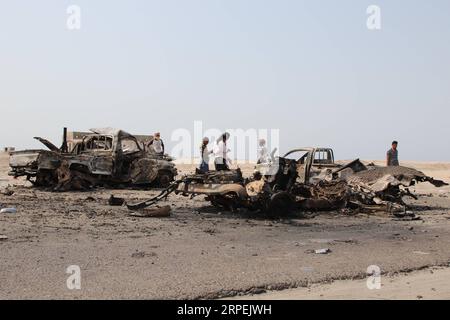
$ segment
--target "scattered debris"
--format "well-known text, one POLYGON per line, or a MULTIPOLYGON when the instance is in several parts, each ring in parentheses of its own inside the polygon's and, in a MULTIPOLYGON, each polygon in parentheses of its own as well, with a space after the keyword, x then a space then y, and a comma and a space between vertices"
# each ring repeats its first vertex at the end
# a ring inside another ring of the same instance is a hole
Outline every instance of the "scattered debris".
POLYGON ((322 249, 318 249, 313 252, 316 254, 326 254, 331 253, 331 250, 328 248, 324 248, 322 249))
POLYGON ((131 257, 136 258, 152 257, 156 257, 158 255, 154 252, 147 253, 143 251, 135 250, 137 251, 133 253, 132 252, 131 257))
POLYGON ((336 239, 338 240, 333 240, 333 242, 338 243, 356 244, 360 243, 357 240, 353 239, 346 239, 342 240, 336 239))
POLYGON ((202 231, 211 235, 213 235, 219 232, 214 228, 209 228, 202 231))
POLYGON ((4 189, 0 192, 0 193, 6 196, 12 196, 15 192, 9 188, 8 187, 4 189))
POLYGON ((357 159, 345 165, 334 164, 333 151, 328 148, 306 148, 292 150, 283 157, 274 158, 272 153, 269 163, 258 164, 252 177, 244 178, 240 170, 218 171, 188 175, 174 182, 157 196, 140 203, 128 205, 129 210, 134 210, 152 205, 163 199, 173 192, 185 196, 194 197, 198 195, 205 195, 207 200, 214 206, 235 212, 242 208, 251 211, 259 211, 273 217, 285 216, 294 211, 311 212, 317 211, 338 210, 346 214, 350 212, 384 212, 404 221, 418 220, 422 219, 406 209, 406 205, 403 201, 404 196, 418 197, 407 188, 419 182, 429 182, 438 187, 448 184, 442 181, 433 179, 414 169, 403 167, 387 167, 365 166, 357 159), (297 159, 286 158, 297 152, 303 152, 302 156, 297 159))
POLYGON ((164 207, 152 209, 146 208, 144 208, 138 211, 133 211, 129 213, 130 216, 137 217, 169 217, 171 213, 171 207, 169 206, 164 206, 164 207))
POLYGON ((108 201, 108 204, 112 206, 122 206, 125 202, 126 201, 122 198, 115 197, 114 195, 111 195, 108 201))
POLYGON ((315 249, 317 250, 309 249, 304 252, 311 254, 327 254, 333 252, 328 248, 324 248, 320 249, 315 249))
MULTIPOLYGON (((398 221, 414 221, 423 219, 421 217, 414 214, 414 212, 410 211, 406 211, 404 212, 394 212, 393 215, 394 216, 393 220, 398 221)), ((410 230, 412 230, 411 228, 410 230)))
MULTIPOLYGON (((157 185, 165 187, 157 196, 136 204, 127 204, 128 209, 134 211, 129 216, 144 217, 170 216, 170 206, 152 210, 148 209, 142 210, 168 197, 172 193, 192 197, 203 195, 216 207, 234 212, 249 211, 258 211, 272 217, 282 217, 296 211, 312 213, 333 210, 348 215, 354 213, 377 213, 384 212, 395 219, 405 221, 417 220, 421 218, 407 210, 402 197, 409 196, 417 199, 417 195, 412 193, 409 188, 419 182, 429 182, 438 188, 448 184, 443 181, 434 179, 415 169, 403 167, 380 167, 372 164, 365 166, 358 158, 344 165, 335 163, 333 150, 329 148, 301 148, 292 150, 281 157, 274 157, 274 151, 266 163, 257 164, 253 176, 244 179, 240 170, 216 171, 187 175, 174 182, 177 171, 170 157, 156 155, 153 149, 138 141, 136 137, 121 130, 107 128, 103 129, 93 129, 69 149, 65 138, 60 149, 47 140, 37 137, 50 150, 28 150, 12 152, 10 159, 11 176, 24 176, 35 185, 50 188, 54 191, 83 190, 98 186, 121 187, 157 185)), ((121 206, 125 204, 125 199, 111 196, 107 202, 112 206, 121 206)), ((85 201, 96 201, 91 196, 85 201)))
POLYGON ((146 253, 142 251, 137 251, 133 253, 132 253, 131 257, 134 258, 144 258, 146 255, 146 253))
POLYGON ((420 251, 413 251, 413 253, 421 255, 428 255, 431 253, 420 251))
POLYGON ((12 207, 10 208, 6 208, 0 209, 0 214, 3 213, 9 213, 13 214, 17 212, 17 209, 12 207))

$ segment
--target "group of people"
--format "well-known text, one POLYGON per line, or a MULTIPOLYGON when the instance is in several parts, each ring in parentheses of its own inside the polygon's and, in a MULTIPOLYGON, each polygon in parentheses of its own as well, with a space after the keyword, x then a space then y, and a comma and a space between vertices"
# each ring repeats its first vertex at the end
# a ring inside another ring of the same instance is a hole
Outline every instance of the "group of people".
POLYGON ((216 171, 224 171, 229 170, 229 165, 231 165, 231 159, 229 159, 228 154, 230 150, 227 145, 227 141, 229 140, 230 134, 226 132, 219 137, 216 141, 212 150, 208 149, 209 139, 208 137, 204 137, 201 144, 200 148, 201 162, 198 170, 202 173, 209 172, 209 166, 210 156, 213 155, 214 159, 214 165, 216 171))
MULTIPOLYGON (((209 141, 208 137, 203 138, 200 148, 201 161, 198 170, 203 173, 208 172, 209 170, 209 165, 211 154, 214 158, 215 171, 223 171, 230 170, 231 160, 228 156, 230 150, 227 145, 230 135, 227 131, 216 140, 216 141, 212 149, 208 149, 209 141)), ((393 141, 391 147, 387 152, 386 162, 386 166, 399 166, 398 153, 397 149, 398 145, 398 141, 393 141)), ((269 161, 269 154, 266 145, 265 139, 260 139, 258 142, 258 158, 257 163, 265 163, 269 161)), ((159 132, 155 132, 153 140, 148 145, 153 148, 156 154, 160 155, 164 155, 164 144, 159 132)))
MULTIPOLYGON (((231 159, 227 156, 230 151, 227 145, 227 141, 229 140, 230 134, 226 132, 219 137, 216 141, 212 149, 208 149, 209 141, 209 137, 204 137, 201 144, 200 148, 201 162, 198 169, 202 174, 209 171, 210 156, 213 155, 214 159, 214 165, 216 171, 223 171, 230 170, 229 167, 231 164, 231 159)), ((258 158, 257 163, 264 163, 269 161, 269 155, 266 147, 266 143, 265 139, 260 139, 258 143, 258 158)))

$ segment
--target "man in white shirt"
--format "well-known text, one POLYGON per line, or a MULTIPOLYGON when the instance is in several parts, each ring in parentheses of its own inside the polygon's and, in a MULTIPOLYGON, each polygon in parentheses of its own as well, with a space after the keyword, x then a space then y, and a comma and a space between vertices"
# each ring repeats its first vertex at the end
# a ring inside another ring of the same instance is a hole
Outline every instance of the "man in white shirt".
POLYGON ((157 131, 154 135, 154 139, 151 141, 149 145, 152 146, 156 154, 161 156, 164 155, 164 145, 163 141, 160 136, 160 133, 158 132, 157 131))
POLYGON ((257 149, 258 157, 257 163, 259 164, 261 163, 265 163, 269 162, 268 152, 266 146, 266 140, 264 139, 260 139, 259 142, 258 151, 257 149))
POLYGON ((209 139, 208 137, 204 137, 201 144, 200 148, 201 162, 199 168, 198 168, 201 173, 205 173, 209 171, 209 162, 210 154, 214 153, 208 149, 209 139))
POLYGON ((227 156, 227 154, 230 150, 227 147, 227 142, 230 136, 229 133, 226 132, 217 140, 215 145, 213 149, 214 159, 215 157, 214 162, 216 171, 224 171, 229 170, 229 165, 230 161, 227 156))

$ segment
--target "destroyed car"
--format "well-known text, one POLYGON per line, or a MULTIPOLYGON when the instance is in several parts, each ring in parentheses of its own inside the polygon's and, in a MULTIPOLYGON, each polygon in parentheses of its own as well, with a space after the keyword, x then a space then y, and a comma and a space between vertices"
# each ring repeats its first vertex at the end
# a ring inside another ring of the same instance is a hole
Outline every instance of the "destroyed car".
POLYGON ((332 150, 328 148, 301 148, 289 152, 283 157, 272 158, 268 163, 257 165, 252 177, 245 179, 239 169, 227 171, 212 171, 202 174, 198 173, 186 176, 175 182, 158 196, 143 202, 135 204, 128 204, 129 210, 136 210, 153 204, 165 198, 172 192, 186 196, 206 195, 205 200, 210 201, 214 206, 224 208, 231 211, 242 208, 254 211, 260 211, 272 216, 284 216, 296 210, 305 211, 319 211, 343 209, 350 210, 385 210, 391 213, 401 211, 406 212, 406 208, 402 198, 406 196, 414 196, 407 188, 419 182, 429 182, 438 187, 448 184, 427 176, 421 172, 411 168, 401 167, 386 167, 366 166, 357 159, 343 165, 335 163, 332 150), (299 151, 304 153, 301 157, 287 158, 299 151), (323 155, 317 155, 317 151, 323 155))
MULTIPOLYGON (((352 172, 359 172, 367 169, 365 165, 358 159, 356 159, 344 165, 335 163, 334 156, 334 151, 330 148, 315 147, 311 148, 300 148, 294 149, 286 153, 282 158, 288 158, 296 161, 297 172, 298 176, 297 180, 299 183, 310 184, 314 184, 324 180, 330 181, 341 177, 342 173, 345 173, 346 168, 352 172)), ((257 170, 261 170, 261 167, 257 168, 257 170)))
MULTIPOLYGON (((140 203, 127 205, 130 210, 137 210, 152 205, 165 198, 172 192, 186 196, 206 195, 205 200, 210 201, 212 205, 232 211, 243 208, 253 211, 260 211, 272 216, 280 216, 287 215, 292 211, 303 206, 311 205, 313 195, 325 195, 326 203, 320 198, 321 206, 333 208, 345 206, 345 196, 348 189, 345 182, 341 182, 339 186, 329 191, 329 198, 325 191, 319 192, 315 186, 306 185, 298 182, 297 164, 296 160, 281 157, 276 159, 277 165, 269 170, 276 170, 275 174, 261 174, 257 171, 252 177, 245 179, 239 169, 226 171, 212 171, 202 174, 187 175, 180 180, 173 183, 171 187, 156 197, 140 203), (334 197, 332 203, 327 199, 334 197), (309 203, 304 203, 306 198, 309 203)), ((334 184, 333 181, 327 184, 334 184)))
POLYGON ((109 128, 102 129, 91 129, 92 133, 83 137, 82 141, 76 143, 69 152, 67 149, 66 135, 67 131, 65 128, 62 148, 58 148, 47 140, 37 137, 35 138, 47 146, 48 150, 28 150, 12 152, 10 158, 10 175, 15 177, 24 176, 36 186, 48 187, 55 191, 80 190, 97 186, 119 187, 124 186, 154 186, 167 187, 177 174, 175 166, 170 157, 157 155, 153 150, 138 142, 136 137, 122 130, 109 128))

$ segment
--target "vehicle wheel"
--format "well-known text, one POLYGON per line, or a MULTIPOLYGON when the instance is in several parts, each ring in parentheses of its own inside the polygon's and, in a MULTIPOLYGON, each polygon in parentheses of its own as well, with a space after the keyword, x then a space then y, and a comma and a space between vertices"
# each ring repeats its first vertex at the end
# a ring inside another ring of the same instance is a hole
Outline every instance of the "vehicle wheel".
POLYGON ((171 173, 167 172, 160 172, 158 176, 158 186, 162 187, 163 188, 167 188, 173 180, 173 177, 171 173))
POLYGON ((281 191, 271 196, 269 204, 267 208, 267 214, 273 217, 281 217, 289 215, 293 211, 294 207, 294 201, 289 193, 284 191, 281 191))
POLYGON ((226 210, 228 210, 232 212, 235 212, 238 207, 240 206, 239 199, 238 195, 237 194, 233 192, 229 192, 229 193, 221 195, 211 197, 210 199, 213 206, 218 207, 220 207, 226 210))
POLYGON ((51 187, 57 184, 57 179, 56 172, 52 170, 38 170, 34 184, 35 186, 42 187, 51 187))

